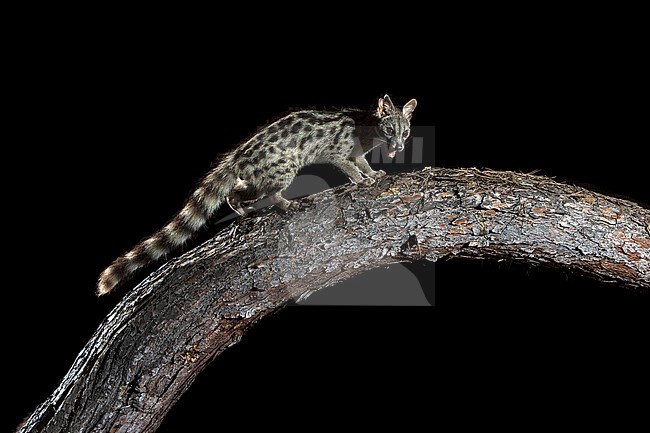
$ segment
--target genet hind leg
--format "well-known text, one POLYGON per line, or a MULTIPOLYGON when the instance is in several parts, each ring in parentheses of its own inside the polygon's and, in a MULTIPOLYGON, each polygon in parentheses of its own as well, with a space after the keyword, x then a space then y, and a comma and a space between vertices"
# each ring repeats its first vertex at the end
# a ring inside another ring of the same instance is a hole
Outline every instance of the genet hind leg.
POLYGON ((243 206, 242 201, 247 200, 256 193, 252 191, 248 183, 240 178, 238 178, 237 181, 230 194, 226 197, 226 201, 232 210, 241 216, 244 216, 256 209, 247 206, 243 206))
POLYGON ((241 197, 240 193, 230 193, 226 198, 226 201, 232 210, 241 216, 245 216, 252 212, 256 210, 249 206, 243 206, 241 197))
POLYGON ((282 196, 282 192, 287 189, 294 179, 296 175, 298 166, 297 164, 289 162, 281 166, 277 166, 275 172, 267 178, 265 186, 266 194, 269 197, 271 204, 276 206, 283 210, 288 210, 291 205, 291 201, 286 199, 282 196))
POLYGON ((286 199, 281 195, 281 191, 279 191, 269 197, 271 201, 271 204, 276 206, 285 211, 289 209, 290 207, 292 202, 290 200, 286 199))

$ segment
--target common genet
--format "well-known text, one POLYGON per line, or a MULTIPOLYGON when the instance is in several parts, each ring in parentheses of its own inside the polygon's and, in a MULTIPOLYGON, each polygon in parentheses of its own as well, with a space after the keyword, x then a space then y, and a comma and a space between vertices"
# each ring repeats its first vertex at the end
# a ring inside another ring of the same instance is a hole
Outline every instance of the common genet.
POLYGON ((270 197, 273 204, 285 210, 291 204, 281 193, 288 187, 300 169, 311 164, 324 163, 337 167, 353 182, 373 183, 376 179, 386 174, 383 170, 373 170, 364 156, 375 147, 384 146, 386 154, 391 158, 404 149, 405 142, 410 135, 410 120, 417 104, 415 99, 410 100, 400 110, 396 108, 387 94, 379 100, 376 109, 369 111, 348 109, 339 111, 327 111, 309 110, 293 112, 272 123, 222 157, 215 167, 203 177, 179 213, 159 231, 117 259, 101 273, 96 294, 105 295, 139 269, 164 257, 187 242, 208 220, 225 201, 238 214, 244 216, 252 209, 247 204, 264 197, 270 197))

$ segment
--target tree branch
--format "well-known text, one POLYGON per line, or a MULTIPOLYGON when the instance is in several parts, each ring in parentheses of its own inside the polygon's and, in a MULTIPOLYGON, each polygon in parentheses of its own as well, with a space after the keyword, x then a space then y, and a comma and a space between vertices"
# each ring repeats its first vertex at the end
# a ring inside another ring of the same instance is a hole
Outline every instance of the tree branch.
POLYGON ((576 270, 594 278, 640 289, 650 289, 650 211, 635 204, 537 176, 508 172, 441 169, 428 169, 383 178, 373 186, 346 185, 305 198, 287 214, 271 212, 238 220, 205 243, 164 265, 125 296, 90 339, 55 392, 27 419, 19 432, 152 432, 198 374, 214 358, 234 343, 259 319, 294 300, 368 270, 393 263, 455 256, 514 260, 576 270))

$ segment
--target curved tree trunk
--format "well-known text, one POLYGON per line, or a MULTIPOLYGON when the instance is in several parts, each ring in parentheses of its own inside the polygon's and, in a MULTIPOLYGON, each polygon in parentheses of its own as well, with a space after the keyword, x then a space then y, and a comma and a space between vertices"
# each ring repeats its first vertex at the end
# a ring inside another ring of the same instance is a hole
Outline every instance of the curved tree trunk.
POLYGON ((421 171, 385 177, 373 186, 347 185, 302 199, 299 207, 286 214, 275 212, 239 219, 214 238, 161 267, 125 296, 99 327, 55 392, 27 419, 19 432, 152 432, 198 374, 215 357, 234 343, 259 319, 294 300, 372 268, 410 260, 436 260, 442 257, 503 258, 572 269, 599 279, 639 289, 650 289, 650 211, 635 204, 536 176, 507 172, 426 168, 421 171))

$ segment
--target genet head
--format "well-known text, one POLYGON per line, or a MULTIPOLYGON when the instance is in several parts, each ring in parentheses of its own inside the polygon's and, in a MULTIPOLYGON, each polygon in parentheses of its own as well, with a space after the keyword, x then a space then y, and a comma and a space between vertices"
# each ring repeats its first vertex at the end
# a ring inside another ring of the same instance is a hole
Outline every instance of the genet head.
POLYGON ((410 127, 410 120, 417 105, 417 100, 413 99, 406 103, 401 110, 397 109, 392 102, 389 96, 386 95, 378 101, 377 115, 379 118, 379 131, 380 137, 386 143, 388 150, 388 156, 393 158, 397 152, 403 151, 405 142, 409 137, 411 132, 410 127))

